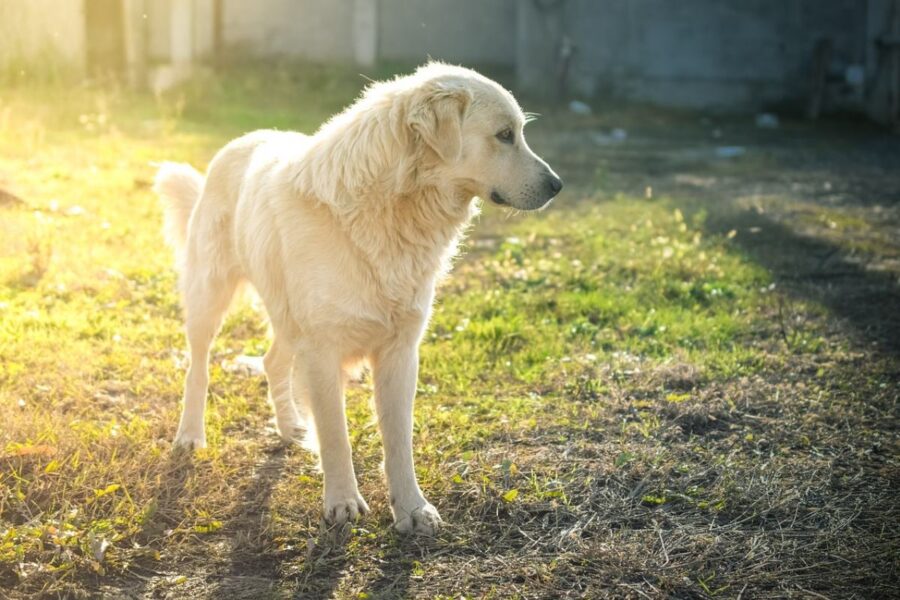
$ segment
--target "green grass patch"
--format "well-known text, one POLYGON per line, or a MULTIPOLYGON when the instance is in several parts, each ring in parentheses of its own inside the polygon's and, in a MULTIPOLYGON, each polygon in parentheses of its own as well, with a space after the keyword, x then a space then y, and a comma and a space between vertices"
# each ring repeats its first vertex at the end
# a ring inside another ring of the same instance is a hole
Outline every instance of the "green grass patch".
MULTIPOLYGON (((368 404, 370 381, 352 385, 348 410, 361 486, 375 513, 337 545, 317 528, 321 480, 312 457, 299 449, 281 450, 275 440, 262 379, 244 375, 233 360, 240 354, 262 355, 268 344, 262 316, 249 304, 231 314, 213 351, 207 425, 210 448, 191 457, 171 452, 186 358, 171 254, 161 243, 161 211, 150 189, 156 160, 184 160, 202 168, 221 144, 248 130, 267 126, 310 131, 356 96, 364 81, 353 72, 301 65, 210 77, 156 98, 119 89, 25 84, 5 90, 0 102, 0 187, 25 200, 0 210, 0 590, 81 592, 136 571, 159 593, 191 589, 194 572, 266 573, 297 589, 358 598, 395 581, 432 582, 419 591, 448 590, 445 568, 482 562, 470 548, 484 548, 485 565, 528 556, 529 542, 505 523, 526 529, 543 548, 522 576, 550 596, 585 572, 589 590, 608 576, 628 583, 629 564, 674 595, 725 593, 713 557, 690 562, 663 546, 676 571, 640 566, 648 547, 658 548, 660 522, 681 518, 698 532, 685 556, 718 557, 709 529, 729 519, 767 531, 764 521, 806 501, 778 476, 823 468, 848 410, 865 393, 874 411, 888 400, 881 366, 859 379, 824 326, 827 312, 811 302, 787 298, 729 236, 708 233, 702 210, 687 219, 673 199, 563 197, 543 213, 509 216, 488 205, 454 271, 442 286, 422 352, 414 447, 423 488, 455 528, 442 539, 439 555, 413 550, 391 532, 380 470, 380 443, 368 404), (632 553, 620 563, 611 548, 632 553)), ((466 584, 484 597, 509 597, 486 574, 466 584)), ((887 443, 869 422, 870 438, 887 443)), ((553 127, 552 117, 531 127, 553 127)))

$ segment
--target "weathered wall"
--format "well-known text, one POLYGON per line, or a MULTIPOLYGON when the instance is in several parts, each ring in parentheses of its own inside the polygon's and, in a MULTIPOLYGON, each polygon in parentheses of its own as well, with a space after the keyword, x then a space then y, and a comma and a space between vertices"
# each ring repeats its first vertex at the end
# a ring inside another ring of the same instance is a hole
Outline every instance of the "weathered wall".
MULTIPOLYGON (((143 9, 147 17, 147 53, 151 61, 164 62, 171 60, 171 21, 173 14, 173 5, 177 2, 187 2, 192 20, 191 24, 193 56, 199 59, 205 59, 209 57, 213 49, 214 24, 213 11, 213 0, 143 0, 143 9)), ((230 3, 226 0, 225 5, 230 3)))
POLYGON ((809 79, 809 68, 816 39, 825 35, 834 41, 834 68, 839 70, 853 63, 866 64, 867 0, 730 0, 678 0, 567 0, 554 9, 541 10, 535 2, 523 1, 520 5, 520 35, 517 66, 521 83, 534 90, 546 89, 546 75, 556 69, 555 56, 561 36, 568 36, 575 44, 569 80, 573 90, 586 96, 596 93, 679 106, 711 106, 748 107, 803 96, 809 79))
MULTIPOLYGON (((370 62, 374 58, 387 61, 419 63, 430 57, 469 64, 513 65, 516 58, 516 0, 255 0, 224 0, 223 41, 225 49, 233 55, 255 57, 285 56, 325 62, 370 62)), ((168 60, 171 37, 169 27, 174 0, 155 0, 147 3, 150 58, 158 60, 168 60)), ((196 56, 205 56, 211 49, 212 0, 193 0, 196 56)))
POLYGON ((291 56, 317 61, 350 62, 354 58, 353 25, 353 2, 349 0, 259 0, 252 2, 237 0, 226 0, 224 4, 224 45, 233 51, 250 56, 291 56))
POLYGON ((379 0, 378 55, 381 60, 421 63, 429 57, 455 62, 474 64, 514 65, 516 57, 516 0, 457 0, 450 2, 443 0, 379 0))
POLYGON ((84 12, 82 0, 0 0, 0 68, 32 68, 38 70, 59 66, 83 70, 85 66, 86 53, 84 12))
MULTIPOLYGON (((745 109, 788 100, 802 100, 808 89, 813 49, 818 38, 827 37, 833 41, 832 77, 839 77, 849 65, 860 65, 871 79, 875 60, 874 43, 891 0, 276 0, 223 0, 222 48, 233 56, 253 58, 284 56, 317 61, 371 64, 374 60, 419 63, 430 57, 472 65, 515 65, 520 87, 544 93, 561 89, 557 56, 563 39, 575 46, 563 94, 582 96, 602 95, 681 106, 745 109)), ((0 0, 0 65, 69 63, 84 69, 86 52, 84 0, 0 0)), ((145 31, 149 62, 172 61, 172 30, 182 31, 175 49, 182 59, 207 59, 213 48, 213 0, 128 0, 135 11, 146 12, 145 31)))

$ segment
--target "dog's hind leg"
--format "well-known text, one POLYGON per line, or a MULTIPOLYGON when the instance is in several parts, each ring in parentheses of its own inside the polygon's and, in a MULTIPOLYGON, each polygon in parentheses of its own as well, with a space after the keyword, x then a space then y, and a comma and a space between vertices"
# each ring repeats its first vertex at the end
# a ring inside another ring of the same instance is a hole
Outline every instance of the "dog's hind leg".
POLYGON ((265 370, 268 383, 268 393, 269 399, 274 409, 277 429, 280 436, 285 442, 301 442, 306 432, 306 415, 301 413, 291 394, 291 374, 293 355, 292 349, 282 336, 276 334, 272 344, 264 359, 265 370))
POLYGON ((233 274, 211 273, 198 274, 188 266, 184 283, 184 298, 186 321, 186 332, 190 350, 191 360, 185 383, 182 414, 174 445, 190 448, 204 448, 206 444, 204 417, 209 378, 208 373, 209 347, 218 331, 240 281, 239 277, 233 274))

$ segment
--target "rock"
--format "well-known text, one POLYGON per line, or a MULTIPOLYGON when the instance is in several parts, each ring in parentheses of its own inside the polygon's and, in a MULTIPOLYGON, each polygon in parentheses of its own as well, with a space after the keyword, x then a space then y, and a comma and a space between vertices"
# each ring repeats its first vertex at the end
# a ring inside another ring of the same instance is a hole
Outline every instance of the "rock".
POLYGON ((221 363, 224 371, 248 376, 262 375, 265 373, 263 357, 259 356, 253 356, 242 354, 237 356, 232 360, 226 360, 221 363))
POLYGON ((755 123, 758 128, 767 129, 777 129, 779 126, 779 119, 775 114, 769 113, 761 113, 756 116, 755 123))
POLYGON ((859 64, 850 64, 845 70, 845 80, 848 85, 855 88, 863 88, 865 81, 865 70, 863 66, 859 64))
POLYGON ((0 207, 5 206, 9 206, 25 204, 22 199, 15 195, 0 188, 0 207))
POLYGON ((572 100, 568 106, 569 110, 573 113, 579 115, 587 116, 592 114, 592 110, 590 106, 582 101, 576 100, 572 100))
POLYGON ((619 128, 614 128, 608 133, 600 132, 596 132, 591 135, 591 137, 594 143, 601 146, 620 143, 627 139, 628 135, 626 130, 619 128))
POLYGON ((715 149, 715 156, 718 158, 735 158, 741 156, 746 153, 746 149, 741 146, 720 146, 715 149))

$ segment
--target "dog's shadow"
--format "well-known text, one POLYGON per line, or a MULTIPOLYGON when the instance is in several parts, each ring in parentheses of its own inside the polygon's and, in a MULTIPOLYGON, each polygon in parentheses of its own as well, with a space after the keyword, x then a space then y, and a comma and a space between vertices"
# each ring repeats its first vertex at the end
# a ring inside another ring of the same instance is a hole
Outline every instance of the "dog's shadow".
POLYGON ((380 576, 371 583, 367 591, 371 599, 381 599, 404 598, 409 596, 410 579, 412 574, 414 564, 409 551, 405 543, 401 543, 393 548, 393 552, 386 556, 381 571, 380 576))
MULTIPOLYGON (((402 536, 391 529, 386 529, 379 533, 368 533, 362 528, 362 535, 356 527, 373 529, 390 528, 390 523, 363 522, 359 524, 327 527, 320 522, 317 536, 307 539, 307 550, 305 556, 296 558, 297 569, 291 573, 291 568, 283 568, 282 572, 292 581, 291 592, 294 599, 324 598, 347 593, 345 588, 361 590, 369 600, 403 598, 409 595, 410 581, 416 558, 424 558, 422 548, 416 539, 402 536), (359 535, 371 536, 373 540, 371 548, 367 543, 359 543, 359 535), (377 559, 373 561, 373 553, 377 553, 377 559)), ((368 515, 367 520, 374 520, 374 515, 368 515)))
POLYGON ((354 573, 354 564, 361 560, 352 556, 353 552, 349 547, 351 526, 345 525, 341 528, 322 529, 315 540, 310 540, 310 551, 296 580, 292 591, 294 599, 323 598, 339 595, 344 579, 350 588, 360 589, 371 600, 405 598, 409 596, 411 578, 418 558, 425 561, 430 553, 415 540, 405 539, 393 533, 380 545, 379 551, 384 553, 377 559, 378 570, 371 570, 367 565, 373 557, 365 554, 362 572, 354 573))
POLYGON ((170 573, 160 569, 159 553, 170 533, 182 523, 185 513, 185 504, 189 498, 190 482, 196 471, 195 459, 191 451, 177 449, 170 452, 156 473, 157 480, 151 497, 147 500, 140 527, 134 536, 133 543, 137 546, 157 551, 155 560, 141 558, 131 564, 131 574, 118 583, 128 590, 129 597, 139 598, 155 592, 153 588, 170 573))
POLYGON ((183 520, 184 510, 183 505, 189 482, 195 472, 195 462, 191 451, 178 449, 170 453, 160 471, 158 484, 148 505, 142 525, 135 539, 142 545, 152 545, 166 535, 166 531, 175 527, 183 520))
POLYGON ((349 565, 347 546, 352 536, 351 525, 327 527, 322 524, 318 505, 305 515, 298 515, 298 522, 318 523, 319 528, 315 537, 303 534, 302 529, 294 536, 277 537, 273 522, 272 495, 280 480, 285 476, 288 448, 278 445, 266 450, 267 458, 255 467, 251 481, 221 531, 230 538, 231 546, 229 564, 219 571, 207 593, 210 598, 255 598, 290 595, 299 598, 331 597, 337 590, 349 565))
POLYGON ((307 554, 293 575, 292 596, 297 599, 332 597, 344 576, 349 565, 348 546, 351 536, 351 525, 344 525, 338 527, 326 528, 322 526, 317 536, 307 540, 307 554))
MULTIPOLYGON (((341 584, 364 585, 369 598, 400 598, 408 595, 415 558, 424 559, 429 552, 417 542, 392 533, 383 540, 383 556, 378 570, 364 577, 365 581, 353 581, 354 551, 350 548, 355 534, 352 525, 326 527, 319 519, 319 507, 310 508, 309 514, 297 515, 299 522, 305 521, 311 525, 284 539, 278 538, 271 508, 273 493, 286 472, 288 447, 274 446, 265 450, 265 458, 257 464, 237 503, 218 531, 207 539, 219 538, 227 540, 228 552, 209 563, 197 563, 197 591, 202 597, 253 598, 291 596, 298 599, 331 597, 339 591, 341 584)), ((191 481, 199 465, 191 452, 175 450, 170 454, 160 470, 160 480, 152 499, 153 513, 144 523, 135 539, 142 545, 156 547, 183 521, 191 492, 191 481)), ((165 574, 153 568, 137 587, 138 595, 149 590, 165 574)))

